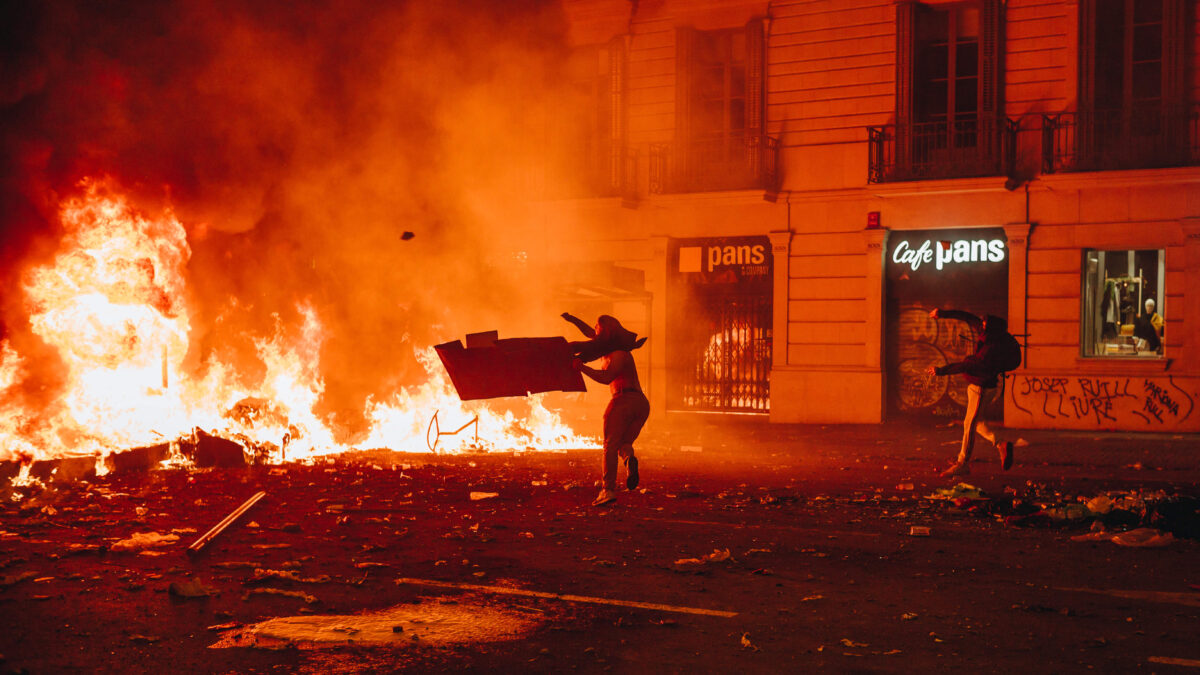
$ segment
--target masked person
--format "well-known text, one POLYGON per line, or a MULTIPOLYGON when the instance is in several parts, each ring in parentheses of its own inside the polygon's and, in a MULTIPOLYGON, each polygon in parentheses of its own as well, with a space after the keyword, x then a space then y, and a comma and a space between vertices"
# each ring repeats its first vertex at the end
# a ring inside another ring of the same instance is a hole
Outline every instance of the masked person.
POLYGON ((928 369, 928 373, 940 376, 961 373, 968 384, 962 443, 956 462, 942 473, 943 478, 969 474, 969 466, 976 433, 992 443, 999 453, 1003 470, 1011 469, 1013 461, 1013 442, 999 442, 985 420, 979 419, 983 390, 997 387, 1001 374, 1016 367, 1020 362, 1020 347, 1007 331, 1007 322, 1002 318, 990 315, 983 319, 965 311, 933 309, 930 317, 965 321, 978 335, 974 353, 962 361, 928 369), (1012 363, 1011 344, 1016 348, 1016 364, 1012 363))
POLYGON ((623 458, 628 472, 625 486, 632 491, 639 482, 638 460, 634 452, 633 444, 649 416, 649 402, 642 390, 631 351, 641 346, 646 341, 623 327, 616 318, 605 314, 599 317, 594 328, 568 313, 564 313, 562 317, 577 326, 590 340, 570 343, 574 354, 573 367, 597 382, 609 385, 612 397, 604 414, 603 430, 604 434, 603 485, 601 492, 593 502, 593 506, 610 505, 616 501, 617 457, 623 458), (584 361, 601 359, 601 368, 597 369, 587 366, 584 361))

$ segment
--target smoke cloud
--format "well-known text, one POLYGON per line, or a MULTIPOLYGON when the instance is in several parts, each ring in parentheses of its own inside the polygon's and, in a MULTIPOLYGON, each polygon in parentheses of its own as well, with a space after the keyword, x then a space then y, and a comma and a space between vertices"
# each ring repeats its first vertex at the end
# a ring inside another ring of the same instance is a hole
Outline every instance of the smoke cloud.
MULTIPOLYGON (((327 332, 320 365, 326 384, 322 410, 353 434, 367 396, 381 396, 424 377, 411 352, 473 331, 497 328, 510 337, 557 325, 544 296, 551 280, 534 278, 518 254, 542 239, 543 225, 532 221, 525 202, 543 161, 543 102, 554 99, 565 52, 563 18, 556 2, 310 0, 115 2, 4 2, 1 30, 0 114, 3 172, 0 178, 0 284, 17 290, 22 272, 53 254, 58 238, 56 209, 84 178, 107 176, 149 213, 170 207, 187 228, 193 254, 188 269, 193 332, 188 363, 198 371, 215 355, 254 373, 253 339, 299 323, 301 303, 314 307, 327 332)), ((52 372, 52 355, 41 358, 22 318, 20 293, 5 290, 0 331, 33 362, 32 372, 52 372)))

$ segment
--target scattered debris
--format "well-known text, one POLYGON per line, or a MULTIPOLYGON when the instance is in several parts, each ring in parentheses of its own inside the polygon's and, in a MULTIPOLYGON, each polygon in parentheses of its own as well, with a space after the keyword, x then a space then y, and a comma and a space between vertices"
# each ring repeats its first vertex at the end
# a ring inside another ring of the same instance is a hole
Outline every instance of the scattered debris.
POLYGON ((731 555, 730 551, 727 547, 726 549, 716 549, 711 553, 698 558, 683 558, 675 561, 675 565, 699 565, 712 562, 723 562, 731 559, 731 555))
POLYGON ((172 545, 179 540, 179 536, 175 534, 168 534, 164 535, 153 531, 134 533, 130 538, 117 541, 110 547, 110 551, 141 551, 152 548, 172 545))
POLYGON ((909 536, 920 537, 927 537, 931 536, 931 528, 927 526, 911 526, 909 530, 909 536))
POLYGON ((1162 547, 1168 546, 1175 542, 1175 537, 1169 532, 1164 532, 1151 528, 1139 528, 1116 533, 1101 529, 1081 535, 1071 537, 1072 541, 1110 541, 1120 546, 1145 548, 1162 547))
POLYGON ((251 589, 243 598, 243 600, 248 600, 250 595, 278 595, 298 598, 302 599, 308 604, 312 604, 320 601, 315 596, 298 591, 287 590, 270 587, 260 588, 251 589))
POLYGON ((188 553, 192 555, 200 553, 212 540, 232 524, 267 494, 261 490, 250 498, 188 547, 188 553))
POLYGON ((279 579, 301 583, 315 584, 328 583, 332 578, 328 575, 323 575, 311 578, 301 577, 294 571, 288 570, 274 570, 270 569, 256 568, 251 579, 247 580, 247 583, 261 582, 267 580, 279 579))
POLYGON ((869 644, 865 643, 856 642, 852 640, 847 638, 841 639, 841 644, 846 647, 853 648, 864 648, 869 647, 869 644))
POLYGON ((168 592, 171 596, 185 598, 198 598, 219 595, 219 591, 212 587, 206 586, 197 579, 194 578, 190 580, 181 582, 179 581, 172 582, 168 587, 168 592))
POLYGON ((747 649, 753 651, 759 651, 759 648, 757 646, 753 645, 749 638, 749 633, 743 633, 741 637, 740 642, 742 649, 747 649))
POLYGON ((36 572, 29 571, 1 577, 0 578, 0 588, 7 588, 27 579, 33 578, 37 576, 36 572))
POLYGON ((500 493, 492 492, 481 492, 472 491, 470 494, 470 501, 476 501, 498 497, 500 493))

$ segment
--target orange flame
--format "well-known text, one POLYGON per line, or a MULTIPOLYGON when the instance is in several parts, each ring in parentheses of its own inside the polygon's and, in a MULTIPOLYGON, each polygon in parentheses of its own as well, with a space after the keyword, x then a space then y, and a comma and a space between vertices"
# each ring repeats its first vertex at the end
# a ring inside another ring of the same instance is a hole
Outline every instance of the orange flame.
MULTIPOLYGON (((323 334, 322 324, 313 307, 298 307, 304 321, 295 335, 278 326, 273 337, 254 343, 266 374, 259 383, 240 382, 237 369, 228 363, 208 362, 203 379, 189 378, 181 366, 188 349, 189 317, 185 300, 186 265, 191 253, 184 227, 169 210, 155 219, 137 211, 106 182, 86 181, 83 196, 65 201, 60 212, 64 233, 58 254, 47 264, 30 269, 22 279, 25 305, 32 331, 59 354, 65 371, 63 393, 49 410, 26 411, 12 394, 24 379, 28 363, 9 343, 0 341, 0 460, 23 456, 41 459, 73 455, 102 455, 126 449, 176 440, 199 428, 240 442, 264 453, 268 461, 291 460, 349 450, 314 410, 325 388, 319 369, 323 334)), ((432 348, 416 355, 430 378, 424 385, 395 392, 385 399, 368 401, 366 415, 373 425, 360 447, 424 453, 430 449, 429 424, 434 412, 455 427, 478 416, 479 448, 548 449, 596 447, 596 440, 577 436, 535 397, 526 419, 494 412, 485 404, 463 404, 451 388, 432 348)), ((436 443, 438 452, 460 451, 474 445, 474 436, 462 435, 436 443)))

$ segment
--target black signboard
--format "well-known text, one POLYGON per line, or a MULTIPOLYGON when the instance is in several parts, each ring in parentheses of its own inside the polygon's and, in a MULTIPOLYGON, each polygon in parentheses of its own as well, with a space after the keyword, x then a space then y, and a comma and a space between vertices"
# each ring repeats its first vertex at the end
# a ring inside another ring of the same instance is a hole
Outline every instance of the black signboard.
MULTIPOLYGON (((932 309, 960 309, 981 317, 991 314, 1007 319, 1008 277, 1008 246, 1003 228, 949 229, 889 232, 884 264, 887 287, 886 322, 889 413, 910 416, 962 417, 966 399, 966 382, 959 376, 942 377, 928 374, 928 368, 962 360, 974 351, 977 333, 967 322, 929 316, 932 309)), ((1002 400, 997 389, 985 393, 983 413, 993 419, 999 418, 1002 400)))

